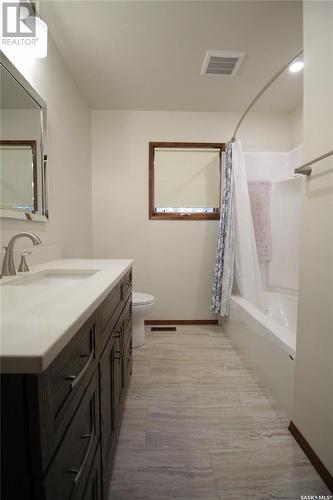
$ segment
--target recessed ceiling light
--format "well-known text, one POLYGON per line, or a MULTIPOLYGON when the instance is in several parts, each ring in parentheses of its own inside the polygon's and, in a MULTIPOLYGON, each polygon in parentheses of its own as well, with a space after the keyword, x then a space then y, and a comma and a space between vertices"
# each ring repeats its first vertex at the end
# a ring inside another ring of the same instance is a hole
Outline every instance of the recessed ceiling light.
POLYGON ((289 69, 290 72, 294 73, 298 72, 302 70, 304 66, 304 62, 301 60, 295 60, 290 64, 289 69))

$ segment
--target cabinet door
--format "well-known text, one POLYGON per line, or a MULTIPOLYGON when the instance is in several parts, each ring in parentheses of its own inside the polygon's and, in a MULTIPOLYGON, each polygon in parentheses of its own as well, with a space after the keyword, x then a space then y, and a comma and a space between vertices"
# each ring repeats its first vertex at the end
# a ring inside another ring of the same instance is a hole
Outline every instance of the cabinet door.
POLYGON ((115 397, 116 405, 115 403, 116 411, 116 426, 118 430, 120 423, 121 418, 120 411, 120 407, 122 392, 122 361, 123 363, 122 355, 123 329, 123 322, 121 321, 118 325, 115 336, 114 341, 114 354, 113 358, 114 366, 114 381, 115 397))
POLYGON ((132 336, 130 335, 127 340, 127 342, 124 348, 123 358, 122 369, 122 376, 123 388, 127 388, 129 384, 131 374, 132 374, 133 357, 132 354, 133 350, 132 343, 132 336))
POLYGON ((98 447, 100 433, 99 430, 100 412, 98 375, 96 371, 75 414, 73 419, 59 448, 43 481, 42 487, 44 491, 43 499, 52 500, 77 500, 81 499, 80 490, 85 483, 95 455, 95 451, 98 447))
POLYGON ((115 333, 110 338, 101 358, 100 367, 100 394, 101 406, 102 460, 102 467, 105 469, 112 456, 113 449, 115 444, 118 424, 119 403, 121 390, 121 368, 120 343, 119 333, 115 333))
POLYGON ((127 388, 129 383, 130 377, 132 373, 132 354, 133 350, 132 343, 132 304, 131 300, 128 302, 124 311, 123 325, 122 348, 122 387, 127 388))

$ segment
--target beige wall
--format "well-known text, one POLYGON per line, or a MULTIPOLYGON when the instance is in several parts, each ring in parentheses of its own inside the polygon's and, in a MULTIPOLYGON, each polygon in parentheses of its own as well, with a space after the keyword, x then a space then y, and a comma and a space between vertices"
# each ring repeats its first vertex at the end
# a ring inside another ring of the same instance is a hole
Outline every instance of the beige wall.
MULTIPOLYGON (((49 39, 48 58, 20 62, 17 66, 28 81, 32 84, 47 103, 48 109, 48 140, 47 151, 49 159, 48 170, 50 223, 25 222, 1 219, 1 240, 4 245, 12 235, 20 231, 32 231, 37 233, 45 246, 61 245, 64 256, 71 257, 90 256, 91 246, 91 178, 90 155, 90 111, 79 93, 77 88, 52 39, 49 39)), ((23 239, 17 242, 17 248, 31 245, 23 239)))
MULTIPOLYGON (((227 113, 94 111, 92 119, 93 222, 93 257, 135 258, 135 289, 154 294, 156 301, 152 319, 206 319, 214 317, 209 312, 211 287, 215 256, 217 232, 217 221, 149 221, 148 216, 148 141, 207 141, 222 142, 231 138, 238 114, 227 113)), ((275 151, 289 151, 289 135, 288 115, 252 114, 242 126, 240 137, 246 150, 275 151)))
MULTIPOLYGON (((333 473, 333 238, 333 158, 331 157, 313 166, 313 173, 306 183, 303 200, 300 266, 300 286, 296 359, 295 400, 293 421, 331 473, 333 473)), ((304 81, 304 160, 310 160, 332 149, 333 141, 333 2, 304 2, 304 54, 305 58, 304 81)))
POLYGON ((290 150, 291 150, 303 144, 303 106, 299 104, 289 115, 290 137, 290 150))

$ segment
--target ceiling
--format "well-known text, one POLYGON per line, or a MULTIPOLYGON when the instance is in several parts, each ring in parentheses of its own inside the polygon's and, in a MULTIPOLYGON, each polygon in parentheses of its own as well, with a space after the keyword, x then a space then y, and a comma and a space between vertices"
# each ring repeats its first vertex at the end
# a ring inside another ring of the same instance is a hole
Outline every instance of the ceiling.
MULTIPOLYGON (((42 1, 41 12, 81 92, 93 109, 169 110, 198 111, 243 111, 259 90, 302 46, 302 1, 160 1, 81 1, 42 1), (235 77, 217 76, 199 76, 207 50, 221 50, 244 51, 246 55, 235 77)), ((262 112, 291 112, 302 99, 302 75, 286 72, 256 106, 256 110, 262 112)))

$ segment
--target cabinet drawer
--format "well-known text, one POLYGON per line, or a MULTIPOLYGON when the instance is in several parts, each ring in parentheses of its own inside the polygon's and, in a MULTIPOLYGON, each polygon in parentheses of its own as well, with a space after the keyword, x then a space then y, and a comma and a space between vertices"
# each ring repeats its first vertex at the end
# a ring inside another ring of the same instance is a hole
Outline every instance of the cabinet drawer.
POLYGON ((122 315, 124 319, 123 322, 123 340, 124 344, 126 344, 131 336, 132 336, 132 300, 128 300, 128 301, 125 307, 123 315, 122 315))
POLYGON ((119 339, 111 337, 101 358, 100 365, 100 388, 101 410, 101 426, 102 466, 104 470, 106 468, 112 453, 116 441, 117 425, 118 404, 121 382, 119 347, 119 339))
POLYGON ((97 315, 93 314, 49 367, 43 374, 26 376, 27 402, 29 414, 29 444, 32 451, 32 469, 34 475, 39 476, 44 474, 56 449, 63 437, 74 414, 97 367, 98 357, 98 346, 97 315))
POLYGON ((97 370, 90 383, 61 444, 55 456, 49 471, 43 483, 43 498, 50 500, 64 500, 78 498, 77 493, 87 481, 88 473, 91 467, 95 453, 99 440, 99 395, 98 372, 97 370))
POLYGON ((127 272, 124 278, 124 297, 125 303, 130 295, 131 295, 132 291, 132 268, 131 270, 127 272))
POLYGON ((132 293, 132 269, 125 274, 123 278, 115 287, 104 301, 101 307, 101 333, 102 339, 101 343, 103 349, 110 337, 110 335, 114 330, 125 305, 132 293))
POLYGON ((102 334, 104 335, 105 330, 110 327, 109 322, 114 318, 115 322, 117 320, 116 313, 119 305, 123 302, 124 298, 124 284, 123 280, 117 284, 104 301, 101 308, 101 316, 102 334))
POLYGON ((102 500, 102 478, 100 448, 100 444, 96 451, 94 460, 90 470, 88 478, 82 490, 78 490, 77 495, 73 497, 73 500, 102 500))
POLYGON ((96 339, 96 324, 95 317, 94 317, 84 325, 75 337, 50 366, 48 376, 51 395, 51 401, 54 420, 57 424, 57 419, 62 417, 63 410, 70 402, 76 392, 83 393, 85 377, 92 373, 97 364, 96 339))

